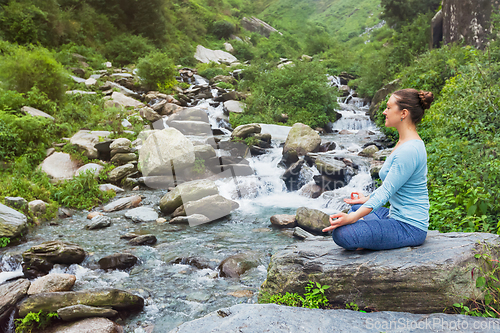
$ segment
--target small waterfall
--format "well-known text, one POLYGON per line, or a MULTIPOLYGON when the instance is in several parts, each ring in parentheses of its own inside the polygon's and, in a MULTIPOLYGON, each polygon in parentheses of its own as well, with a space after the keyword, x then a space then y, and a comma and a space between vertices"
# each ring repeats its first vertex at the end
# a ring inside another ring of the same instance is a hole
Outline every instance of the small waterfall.
POLYGON ((23 276, 24 274, 22 271, 21 263, 14 258, 8 255, 1 256, 0 265, 0 284, 10 280, 18 278, 23 276))

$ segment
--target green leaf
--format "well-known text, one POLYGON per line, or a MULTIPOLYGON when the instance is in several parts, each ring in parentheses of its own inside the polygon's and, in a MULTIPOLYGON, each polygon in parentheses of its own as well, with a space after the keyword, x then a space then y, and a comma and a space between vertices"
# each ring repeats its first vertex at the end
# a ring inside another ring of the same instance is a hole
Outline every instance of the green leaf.
POLYGON ((486 284, 486 279, 483 277, 478 277, 476 281, 476 286, 477 288, 481 288, 485 286, 486 284))

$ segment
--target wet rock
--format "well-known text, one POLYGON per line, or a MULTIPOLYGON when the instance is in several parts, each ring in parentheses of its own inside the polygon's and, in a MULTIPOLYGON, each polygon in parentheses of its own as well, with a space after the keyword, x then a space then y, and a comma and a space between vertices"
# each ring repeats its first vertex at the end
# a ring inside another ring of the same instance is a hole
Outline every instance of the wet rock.
POLYGON ((370 145, 362 150, 358 155, 360 156, 367 157, 373 157, 375 153, 379 151, 378 147, 375 145, 370 145))
POLYGON ((93 134, 88 130, 81 130, 75 134, 70 140, 70 144, 77 146, 78 150, 82 152, 87 158, 92 159, 98 159, 98 152, 96 148, 95 149, 95 144, 99 143, 99 137, 93 134))
POLYGON ((481 300, 483 296, 476 286, 475 279, 471 278, 471 269, 482 264, 474 256, 485 251, 485 243, 495 252, 500 249, 499 236, 485 233, 450 233, 442 234, 430 231, 423 246, 409 247, 384 251, 347 251, 339 247, 329 239, 325 241, 311 241, 296 244, 274 254, 269 265, 267 278, 260 290, 271 294, 299 292, 307 283, 311 276, 321 283, 333 286, 324 293, 331 302, 342 304, 355 301, 360 307, 368 307, 383 311, 402 311, 418 313, 426 313, 441 312, 443 308, 450 307, 455 303, 460 303, 465 298, 481 300))
POLYGON ((162 118, 161 115, 156 112, 156 111, 149 107, 143 107, 145 108, 141 108, 139 111, 140 116, 151 122, 154 122, 162 118))
POLYGON ((27 233, 28 229, 27 219, 25 215, 7 206, 0 204, 0 237, 6 237, 10 238, 17 237, 23 234, 23 235, 27 233))
POLYGON ((199 159, 208 160, 208 159, 216 157, 216 153, 214 148, 210 145, 206 144, 208 145, 198 145, 194 146, 194 148, 195 158, 199 159))
MULTIPOLYGON (((137 257, 131 254, 127 253, 117 253, 110 255, 100 259, 98 263, 101 269, 120 269, 122 270, 127 269, 133 266, 137 263, 138 259, 137 257)), ((137 237, 132 237, 132 239, 137 237)))
POLYGON ((122 165, 130 163, 138 160, 138 156, 134 153, 116 153, 111 159, 110 163, 117 165, 122 165))
POLYGON ((313 239, 317 237, 312 234, 308 232, 300 227, 295 227, 293 231, 293 237, 294 237, 300 240, 313 239))
POLYGON ((415 314, 404 312, 379 312, 365 313, 344 309, 339 310, 311 309, 270 304, 238 304, 227 308, 219 309, 201 318, 183 323, 169 333, 189 333, 196 332, 200 333, 217 332, 222 326, 225 332, 237 332, 243 328, 251 328, 251 332, 267 332, 278 333, 301 332, 345 332, 368 333, 393 332, 422 332, 433 333, 454 331, 451 327, 460 327, 456 330, 465 333, 492 332, 492 329, 497 330, 500 326, 497 319, 438 313, 429 315, 415 314))
POLYGON ((305 162, 303 159, 302 159, 290 165, 290 166, 281 177, 285 182, 286 186, 289 191, 297 191, 301 186, 300 178, 300 172, 305 162))
POLYGON ((206 216, 211 220, 215 220, 228 215, 234 210, 240 206, 237 202, 227 199, 217 194, 215 195, 208 196, 198 200, 194 201, 190 201, 184 204, 184 208, 186 215, 201 214, 206 216))
POLYGON ((97 177, 102 169, 104 168, 103 166, 95 163, 89 163, 81 167, 76 171, 76 175, 80 175, 85 174, 88 172, 92 173, 95 176, 93 177, 97 177))
POLYGON ((283 148, 283 159, 286 165, 288 166, 298 161, 298 156, 303 156, 310 152, 317 152, 321 143, 321 139, 318 133, 317 133, 312 129, 308 126, 300 123, 293 124, 293 126, 288 135, 283 148))
POLYGON ((246 125, 241 125, 235 128, 232 133, 231 136, 233 138, 237 138, 244 139, 253 133, 260 133, 261 131, 261 126, 258 124, 244 124, 246 125))
POLYGON ((85 251, 79 246, 73 243, 58 241, 48 241, 36 246, 33 246, 22 254, 23 260, 23 271, 26 276, 30 278, 41 276, 46 274, 53 268, 54 264, 62 264, 66 265, 75 264, 80 264, 84 259, 86 255, 85 251))
POLYGON ((167 124, 169 124, 173 121, 198 121, 206 123, 209 123, 208 115, 207 112, 201 109, 194 107, 190 107, 188 108, 184 108, 179 112, 174 115, 170 116, 167 121, 167 124))
POLYGON ((25 199, 21 197, 5 197, 4 199, 6 205, 15 209, 23 211, 27 208, 28 204, 28 201, 25 199))
POLYGON ((218 166, 212 169, 213 172, 218 173, 226 171, 231 173, 230 174, 233 176, 244 176, 255 175, 254 171, 249 165, 245 164, 226 164, 218 166))
POLYGON ((21 112, 26 115, 30 115, 36 117, 41 117, 46 118, 51 120, 55 120, 55 118, 48 114, 35 108, 27 106, 23 106, 21 109, 21 112))
POLYGON ((373 180, 374 179, 378 179, 380 178, 379 173, 383 165, 383 162, 381 161, 371 161, 370 166, 370 174, 373 180))
POLYGON ((133 246, 144 245, 152 245, 156 244, 157 240, 157 238, 153 235, 142 235, 132 239, 129 241, 129 245, 135 245, 133 246))
POLYGON ((270 219, 270 222, 274 225, 281 227, 288 228, 294 228, 297 224, 295 220, 295 215, 292 215, 281 214, 277 215, 273 215, 270 219))
POLYGON ((71 160, 70 154, 65 153, 55 152, 44 160, 40 166, 41 171, 47 174, 49 178, 50 178, 56 181, 60 181, 70 179, 72 179, 79 167, 77 162, 71 160))
POLYGON ((323 192, 323 191, 322 187, 314 183, 310 183, 305 185, 300 189, 300 194, 306 197, 314 199, 320 197, 323 192))
POLYGON ((93 219, 93 218, 98 216, 102 216, 105 215, 101 212, 91 212, 87 215, 87 219, 93 219))
POLYGON ((323 175, 317 175, 312 177, 316 185, 318 185, 324 191, 332 191, 343 187, 347 185, 347 181, 344 179, 334 178, 329 176, 323 175))
POLYGON ((112 184, 102 184, 100 185, 99 186, 99 190, 104 192, 110 190, 114 191, 116 193, 120 193, 125 191, 121 188, 112 184))
POLYGON ((189 216, 178 216, 174 218, 169 221, 170 224, 188 224, 191 226, 193 226, 210 222, 209 218, 201 214, 193 214, 189 216))
POLYGON ((69 274, 61 274, 53 273, 39 278, 32 282, 28 290, 28 295, 31 295, 48 292, 69 291, 72 289, 76 281, 76 276, 69 274))
POLYGON ((240 101, 230 100, 224 102, 224 106, 226 109, 228 113, 235 113, 239 114, 244 112, 246 105, 246 104, 240 101))
POLYGON ((347 173, 347 167, 345 163, 336 159, 335 159, 333 155, 320 155, 315 159, 315 164, 319 172, 323 174, 331 177, 337 179, 343 179, 347 173))
POLYGON ((183 134, 186 135, 209 136, 213 135, 211 129, 209 122, 199 121, 189 121, 183 120, 179 121, 175 120, 176 121, 169 121, 168 124, 171 128, 175 128, 183 134))
POLYGON ((142 102, 138 101, 133 98, 127 96, 122 93, 118 92, 113 92, 111 96, 112 101, 122 107, 127 108, 127 107, 138 108, 144 107, 144 105, 142 102))
POLYGON ((120 239, 122 239, 129 240, 137 237, 141 235, 133 233, 132 233, 127 233, 125 234, 121 236, 120 235, 120 239))
POLYGON ((111 218, 106 216, 99 215, 92 218, 89 224, 84 227, 88 230, 94 230, 106 228, 110 226, 111 226, 111 218))
POLYGON ((208 260, 192 257, 178 257, 170 262, 170 263, 175 264, 180 264, 189 265, 195 267, 199 269, 205 269, 209 268, 210 269, 214 269, 215 267, 214 263, 208 260))
POLYGON ((80 304, 98 307, 109 307, 118 310, 139 310, 143 308, 144 304, 144 300, 141 296, 134 295, 128 292, 116 289, 92 289, 94 290, 60 292, 44 293, 33 295, 18 305, 19 311, 21 318, 30 312, 37 312, 41 310, 45 312, 53 312, 66 307, 80 304))
POLYGON ((162 197, 160 201, 160 207, 161 211, 165 214, 170 214, 175 211, 176 208, 189 201, 197 200, 211 195, 218 194, 218 189, 214 182, 209 180, 204 179, 184 183, 179 185, 173 190, 169 192, 162 197))
POLYGON ((250 146, 250 151, 253 157, 254 156, 263 155, 267 153, 267 151, 263 148, 256 146, 250 146))
POLYGON ((3 322, 10 314, 18 302, 25 297, 30 286, 30 282, 26 279, 20 279, 12 282, 8 282, 0 285, 0 322, 3 322))
POLYGON ((142 147, 139 152, 139 161, 140 169, 144 176, 158 176, 173 175, 172 169, 180 170, 193 165, 195 160, 194 147, 192 143, 180 132, 176 129, 172 128, 167 128, 162 130, 152 132, 143 143, 142 147))
POLYGON ((219 272, 219 276, 223 277, 238 278, 246 272, 252 268, 257 267, 261 262, 261 256, 259 253, 252 251, 249 252, 241 253, 229 257, 225 259, 221 262, 217 268, 219 272))
POLYGON ((158 217, 158 213, 152 208, 148 207, 139 207, 130 210, 125 213, 125 217, 131 219, 132 219, 132 221, 136 223, 145 222, 155 221, 158 217))
POLYGON ((135 165, 129 163, 115 168, 109 172, 108 177, 110 181, 115 183, 136 171, 136 169, 135 165))
POLYGON ((75 212, 73 209, 71 209, 64 207, 59 207, 58 210, 58 217, 61 218, 65 218, 73 216, 75 212))
POLYGON ((319 148, 319 152, 326 152, 330 151, 335 150, 336 146, 336 143, 334 142, 328 142, 321 144, 321 146, 319 148))
POLYGON ((142 185, 155 189, 167 189, 171 187, 175 186, 175 180, 172 174, 169 176, 156 176, 140 177, 137 179, 140 185, 142 185))
POLYGON ((106 212, 118 211, 119 210, 136 207, 140 205, 143 199, 139 196, 130 196, 132 197, 127 197, 116 200, 110 203, 103 207, 103 211, 106 212))
POLYGON ((296 217, 297 225, 302 228, 314 234, 318 234, 319 235, 323 234, 322 229, 330 226, 329 215, 326 214, 318 210, 304 207, 300 207, 296 213, 296 217))
MULTIPOLYGON (((63 308, 58 309, 57 312, 58 316, 64 321, 74 321, 78 319, 86 318, 101 317, 106 317, 108 318, 116 316, 119 313, 114 309, 94 307, 80 304, 79 305, 75 305, 63 308)), ((94 325, 92 329, 95 329, 94 325)))
POLYGON ((158 112, 162 115, 167 115, 167 116, 181 112, 184 108, 176 104, 172 103, 166 103, 158 112))

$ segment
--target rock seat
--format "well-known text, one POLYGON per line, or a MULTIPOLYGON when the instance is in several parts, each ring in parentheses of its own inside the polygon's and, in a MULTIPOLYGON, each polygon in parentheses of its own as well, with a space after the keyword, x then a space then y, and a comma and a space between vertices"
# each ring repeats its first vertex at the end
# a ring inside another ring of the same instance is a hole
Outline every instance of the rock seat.
POLYGON ((271 294, 291 292, 303 293, 309 279, 331 287, 326 292, 327 299, 336 304, 343 304, 353 301, 361 307, 367 307, 382 311, 400 311, 416 313, 427 313, 440 312, 456 303, 464 302, 465 298, 481 299, 482 295, 471 276, 472 269, 482 264, 473 256, 484 249, 480 243, 489 243, 495 254, 500 249, 499 236, 485 233, 454 233, 442 234, 432 230, 421 247, 409 247, 384 251, 348 251, 339 247, 329 238, 322 240, 315 239, 294 244, 274 254, 270 261, 267 278, 261 287, 261 291, 271 294))

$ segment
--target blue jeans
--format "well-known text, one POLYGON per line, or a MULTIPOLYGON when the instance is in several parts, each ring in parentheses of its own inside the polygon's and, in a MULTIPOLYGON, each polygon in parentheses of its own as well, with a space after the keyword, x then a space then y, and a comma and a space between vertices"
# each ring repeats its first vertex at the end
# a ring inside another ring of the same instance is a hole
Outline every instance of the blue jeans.
MULTIPOLYGON (((359 248, 374 250, 384 250, 412 246, 418 246, 424 243, 427 232, 411 225, 388 217, 389 209, 382 207, 365 216, 363 220, 359 220, 355 223, 339 227, 333 230, 332 236, 335 243, 340 246, 348 250, 355 250, 359 248)), ((349 212, 357 211, 362 205, 358 204, 352 206, 349 212)))

